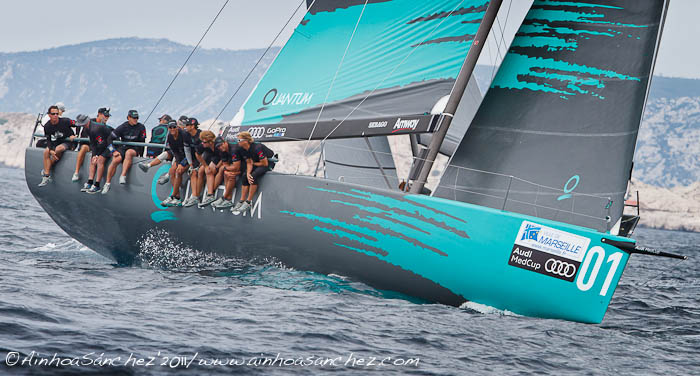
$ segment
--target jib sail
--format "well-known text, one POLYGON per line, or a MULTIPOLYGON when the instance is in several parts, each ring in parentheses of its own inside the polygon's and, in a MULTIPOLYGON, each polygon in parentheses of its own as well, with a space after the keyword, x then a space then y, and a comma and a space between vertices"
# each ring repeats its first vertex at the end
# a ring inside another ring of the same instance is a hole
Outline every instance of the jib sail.
POLYGON ((233 132, 249 130, 254 137, 267 141, 302 139, 315 139, 430 132, 441 110, 436 104, 444 97, 449 95, 489 2, 485 0, 447 0, 425 1, 403 0, 309 0, 307 13, 262 79, 232 121, 233 132))
POLYGON ((584 226, 602 231, 610 230, 621 216, 624 196, 631 171, 633 154, 655 56, 665 5, 662 0, 570 1, 535 0, 516 36, 466 135, 459 146, 436 191, 437 196, 584 226))

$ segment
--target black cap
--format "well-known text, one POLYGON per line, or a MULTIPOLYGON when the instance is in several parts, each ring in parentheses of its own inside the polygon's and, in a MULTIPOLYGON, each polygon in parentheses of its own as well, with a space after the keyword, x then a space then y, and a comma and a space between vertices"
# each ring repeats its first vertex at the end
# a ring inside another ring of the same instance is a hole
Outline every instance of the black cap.
POLYGON ((107 117, 110 117, 110 108, 108 107, 103 107, 98 109, 98 114, 102 114, 107 117))
POLYGON ((169 129, 170 128, 176 128, 177 126, 177 124, 174 120, 170 120, 167 125, 169 129))
POLYGON ((184 115, 183 115, 177 120, 183 123, 186 123, 188 119, 188 117, 184 115))
POLYGON ((191 125, 198 126, 199 124, 198 120, 195 118, 188 118, 185 122, 184 124, 187 125, 191 125))
POLYGON ((129 110, 128 112, 128 116, 132 118, 137 119, 139 118, 139 114, 138 114, 137 110, 129 110))
POLYGON ((160 120, 164 120, 168 122, 170 122, 172 119, 169 115, 165 114, 163 115, 158 119, 160 120))
POLYGON ((217 148, 225 142, 223 138, 219 136, 215 138, 214 144, 215 148, 217 148))

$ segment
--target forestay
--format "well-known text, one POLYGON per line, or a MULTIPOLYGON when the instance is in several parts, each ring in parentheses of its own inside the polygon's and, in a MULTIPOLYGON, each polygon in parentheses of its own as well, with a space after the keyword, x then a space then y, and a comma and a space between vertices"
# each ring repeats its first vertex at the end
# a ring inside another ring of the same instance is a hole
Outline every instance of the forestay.
POLYGON ((536 0, 522 24, 466 135, 459 146, 435 193, 437 196, 584 226, 602 231, 610 230, 621 216, 624 196, 631 170, 633 153, 652 69, 664 8, 664 0, 572 1, 536 0))
POLYGON ((484 0, 438 0, 434 1, 390 0, 345 1, 335 0, 308 0, 308 12, 266 73, 232 121, 230 132, 249 131, 255 138, 267 141, 298 139, 317 139, 413 133, 431 131, 442 109, 435 105, 450 93, 489 2, 484 0))

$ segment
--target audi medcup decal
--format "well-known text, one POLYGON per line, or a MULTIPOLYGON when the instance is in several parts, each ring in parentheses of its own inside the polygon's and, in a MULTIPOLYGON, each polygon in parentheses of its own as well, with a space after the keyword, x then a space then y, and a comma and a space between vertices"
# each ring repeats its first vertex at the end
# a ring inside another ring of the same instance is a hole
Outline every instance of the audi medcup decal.
POLYGON ((590 239, 570 233, 531 222, 524 221, 516 237, 509 259, 508 264, 516 267, 572 282, 580 265, 584 255, 590 244, 590 239))

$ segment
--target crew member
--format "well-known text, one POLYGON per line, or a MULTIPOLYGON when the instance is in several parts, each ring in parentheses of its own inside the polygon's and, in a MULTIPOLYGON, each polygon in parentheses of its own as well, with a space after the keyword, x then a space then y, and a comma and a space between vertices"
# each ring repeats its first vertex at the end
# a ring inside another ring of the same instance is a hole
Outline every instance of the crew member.
POLYGON ((49 107, 48 112, 50 119, 44 127, 44 132, 47 142, 47 146, 43 154, 43 162, 44 168, 42 174, 42 180, 38 186, 43 187, 52 181, 51 174, 51 169, 54 164, 59 161, 63 153, 67 150, 72 148, 72 141, 75 137, 72 127, 72 123, 70 119, 59 117, 59 111, 58 106, 54 105, 49 107))
MULTIPOLYGON (((131 166, 134 156, 143 156, 143 146, 125 145, 120 145, 112 155, 112 160, 108 169, 107 179, 104 187, 101 193, 105 194, 109 191, 111 184, 111 180, 114 175, 119 164, 123 162, 122 171, 119 180, 119 184, 126 184, 126 176, 131 166)), ((111 135, 113 140, 119 140, 125 142, 134 142, 143 143, 146 139, 146 131, 145 126, 138 121, 139 115, 136 110, 129 110, 127 117, 127 121, 123 123, 114 130, 111 135)))
POLYGON ((199 124, 197 118, 186 118, 185 123, 186 136, 185 138, 184 149, 187 160, 190 167, 187 172, 190 177, 190 184, 192 191, 191 197, 183 201, 183 206, 188 207, 199 203, 198 200, 197 188, 200 184, 198 177, 198 169, 200 165, 200 158, 197 158, 197 155, 202 153, 201 147, 202 147, 200 138, 201 130, 198 129, 199 124))
MULTIPOLYGON (((165 144, 167 138, 168 130, 167 128, 168 124, 172 119, 169 115, 165 114, 159 118, 159 124, 154 127, 151 131, 151 136, 150 143, 159 144, 165 144)), ((146 156, 150 158, 154 158, 163 152, 164 152, 164 148, 150 147, 150 145, 147 149, 146 156)))
MULTIPOLYGON (((79 142, 77 159, 74 173, 72 177, 72 182, 78 182, 80 179, 79 172, 85 158, 85 156, 90 149, 90 141, 81 141, 79 142)), ((93 119, 89 122, 87 126, 83 126, 80 133, 80 139, 89 139, 89 129, 90 123, 95 122, 99 123, 106 124, 110 116, 110 108, 106 107, 103 107, 98 109, 97 117, 93 119)))
POLYGON ((161 203, 161 205, 166 206, 181 206, 182 202, 180 198, 180 187, 182 179, 182 175, 188 170, 189 164, 185 154, 185 142, 188 137, 188 133, 184 130, 178 127, 174 121, 168 124, 168 130, 169 132, 166 145, 168 146, 173 157, 174 162, 171 167, 169 173, 171 183, 173 187, 173 194, 161 203))
POLYGON ((240 132, 238 135, 238 146, 244 150, 241 153, 245 166, 245 175, 242 180, 241 196, 240 200, 232 210, 233 215, 239 215, 252 208, 252 200, 258 189, 258 184, 261 177, 268 171, 274 168, 274 163, 267 159, 274 156, 274 152, 263 144, 258 142, 254 142, 254 140, 249 132, 240 132))
POLYGON ((223 165, 222 169, 225 188, 224 195, 211 205, 216 209, 223 209, 233 207, 233 191, 236 185, 236 179, 241 173, 241 163, 243 150, 235 143, 220 138, 216 140, 215 146, 220 153, 220 159, 223 165))
POLYGON ((204 172, 206 179, 207 192, 205 194, 199 206, 200 208, 205 207, 215 202, 215 190, 221 183, 223 179, 223 163, 221 159, 222 154, 216 146, 216 145, 224 142, 221 137, 211 137, 214 136, 213 132, 209 132, 211 136, 207 133, 203 132, 200 136, 202 140, 203 152, 202 157, 205 163, 204 166, 204 172))
POLYGON ((112 133, 113 129, 106 124, 91 120, 87 122, 81 117, 79 121, 80 124, 87 124, 90 143, 90 150, 92 155, 90 163, 90 168, 88 181, 82 191, 92 194, 94 194, 100 191, 100 182, 104 172, 104 166, 106 162, 111 156, 114 151, 112 143, 112 133))
MULTIPOLYGON (((207 169, 209 169, 209 165, 213 162, 214 170, 219 162, 218 155, 214 150, 214 144, 215 136, 213 132, 206 130, 199 134, 200 143, 195 150, 195 157, 199 163, 199 167, 194 170, 193 175, 196 174, 197 184, 191 184, 192 190, 192 195, 183 204, 184 207, 192 206, 200 203, 199 197, 201 196, 204 185, 207 181, 207 169)), ((208 196, 206 194, 204 198, 208 196)))

